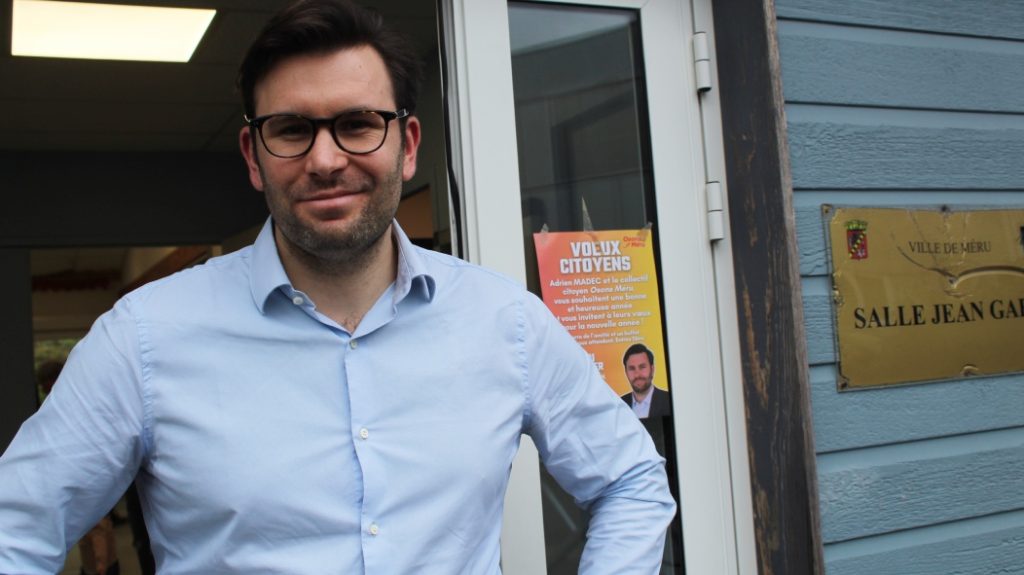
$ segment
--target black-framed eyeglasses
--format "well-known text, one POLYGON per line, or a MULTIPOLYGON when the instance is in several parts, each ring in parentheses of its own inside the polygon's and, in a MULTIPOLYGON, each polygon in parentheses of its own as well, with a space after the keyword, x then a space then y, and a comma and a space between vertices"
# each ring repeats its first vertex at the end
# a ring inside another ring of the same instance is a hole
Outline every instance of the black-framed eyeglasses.
POLYGON ((245 122, 257 131, 264 146, 269 153, 279 158, 293 158, 301 156, 309 152, 322 125, 328 126, 333 140, 340 149, 351 154, 363 155, 371 153, 379 149, 385 142, 390 121, 408 117, 409 113, 405 108, 394 112, 377 110, 361 110, 344 112, 331 118, 310 118, 295 114, 271 114, 250 119, 244 115, 245 122))

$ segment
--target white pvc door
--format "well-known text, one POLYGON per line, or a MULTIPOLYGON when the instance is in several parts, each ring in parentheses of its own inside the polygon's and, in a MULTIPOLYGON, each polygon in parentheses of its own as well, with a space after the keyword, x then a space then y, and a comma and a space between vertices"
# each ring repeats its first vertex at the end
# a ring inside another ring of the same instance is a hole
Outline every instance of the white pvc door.
MULTIPOLYGON (((672 415, 645 423, 668 460, 681 509, 679 525, 671 533, 662 574, 737 573, 737 547, 712 248, 708 238, 704 138, 692 61, 693 9, 687 0, 599 0, 587 2, 507 2, 503 0, 452 0, 442 5, 452 120, 453 169, 461 195, 465 258, 519 278, 533 290, 539 285, 532 236, 541 229, 560 232, 649 228, 654 240, 663 325, 663 350, 655 382, 670 392, 672 415)), ((504 574, 513 575, 576 573, 572 563, 586 526, 542 472, 534 447, 524 439, 507 498, 502 545, 504 574)))

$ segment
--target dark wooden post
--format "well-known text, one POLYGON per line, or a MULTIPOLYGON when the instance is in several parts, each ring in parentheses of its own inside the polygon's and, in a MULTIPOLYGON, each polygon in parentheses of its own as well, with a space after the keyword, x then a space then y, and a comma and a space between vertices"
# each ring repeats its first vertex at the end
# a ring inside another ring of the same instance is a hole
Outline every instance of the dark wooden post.
POLYGON ((808 392, 809 384, 791 184, 773 0, 713 0, 717 59, 739 319, 756 540, 759 568, 761 575, 795 575, 823 573, 817 502, 815 461, 808 392))

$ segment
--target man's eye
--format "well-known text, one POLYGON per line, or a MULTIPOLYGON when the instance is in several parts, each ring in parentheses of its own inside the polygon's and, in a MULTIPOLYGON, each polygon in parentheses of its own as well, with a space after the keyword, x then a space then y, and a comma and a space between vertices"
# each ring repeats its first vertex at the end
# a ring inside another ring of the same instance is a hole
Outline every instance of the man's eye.
POLYGON ((347 116, 343 116, 338 118, 335 124, 335 129, 340 133, 344 133, 351 134, 380 129, 382 123, 379 117, 374 114, 366 113, 360 113, 347 116))
POLYGON ((269 130, 269 135, 274 138, 303 138, 308 137, 310 130, 308 122, 296 119, 282 119, 266 123, 265 128, 269 130))
POLYGON ((358 119, 353 120, 339 121, 336 126, 339 131, 346 132, 357 132, 363 130, 371 129, 372 125, 368 122, 358 119))

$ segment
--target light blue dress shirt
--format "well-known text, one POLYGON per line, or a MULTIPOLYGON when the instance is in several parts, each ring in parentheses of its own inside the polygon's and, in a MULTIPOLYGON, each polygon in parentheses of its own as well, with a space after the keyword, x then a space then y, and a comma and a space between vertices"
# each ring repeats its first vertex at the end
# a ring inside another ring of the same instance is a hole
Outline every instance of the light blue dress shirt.
POLYGON ((135 290, 99 319, 71 355, 53 391, 38 413, 26 422, 0 461, 0 573, 55 573, 61 568, 68 548, 113 505, 136 475, 160 573, 391 574, 489 575, 499 573, 499 542, 504 493, 521 434, 531 435, 549 472, 593 515, 581 571, 590 574, 657 573, 662 556, 663 535, 674 512, 662 461, 634 414, 602 380, 588 356, 537 300, 513 281, 458 259, 417 248, 394 226, 399 253, 397 278, 351 334, 318 311, 307 296, 291 287, 277 253, 269 220, 253 246, 135 290))
POLYGON ((654 392, 652 387, 643 401, 637 401, 635 393, 633 396, 632 410, 637 417, 643 419, 648 418, 654 392))

